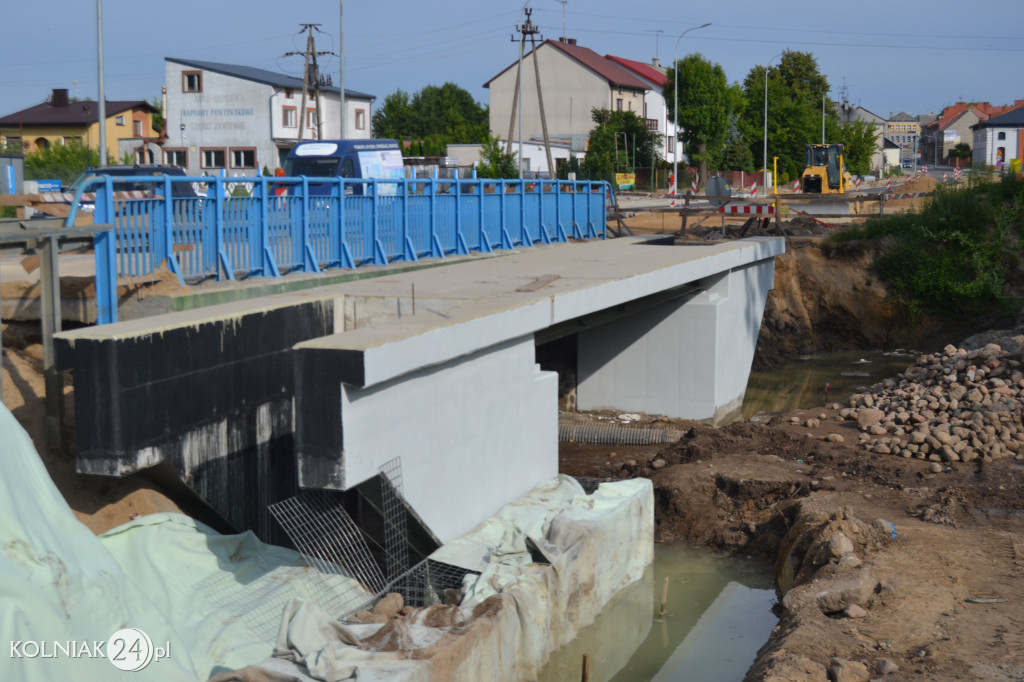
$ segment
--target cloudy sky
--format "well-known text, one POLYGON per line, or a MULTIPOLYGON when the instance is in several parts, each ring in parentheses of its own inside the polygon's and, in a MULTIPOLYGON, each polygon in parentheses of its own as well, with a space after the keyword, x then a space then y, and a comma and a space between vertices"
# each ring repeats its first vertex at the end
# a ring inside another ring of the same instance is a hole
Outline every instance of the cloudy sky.
MULTIPOLYGON (((734 0, 722 2, 670 0, 528 0, 542 37, 556 38, 564 32, 595 51, 645 61, 657 56, 664 65, 671 62, 681 32, 709 21, 711 26, 688 33, 678 44, 679 57, 694 51, 723 66, 730 81, 741 81, 752 67, 772 61, 785 49, 811 52, 831 84, 833 99, 846 98, 884 117, 891 112, 930 113, 961 99, 1004 104, 1024 97, 1024 3, 1019 0, 934 0, 921 4, 862 0, 858 3, 829 0, 734 0)), ((299 32, 301 23, 320 23, 316 48, 338 53, 341 0, 173 0, 102 0, 106 94, 108 99, 151 99, 160 95, 166 56, 253 66, 301 76, 303 58, 284 54, 304 50, 305 38, 299 32)), ((347 88, 383 97, 399 88, 412 93, 426 85, 454 81, 486 105, 488 92, 481 85, 518 57, 512 34, 523 19, 523 0, 350 0, 344 4, 345 83, 347 88)), ((46 3, 8 2, 4 10, 4 38, 0 52, 0 116, 44 101, 53 88, 63 87, 84 100, 97 98, 97 4, 95 0, 50 0, 46 3)), ((320 67, 338 82, 339 59, 323 56, 320 67)))

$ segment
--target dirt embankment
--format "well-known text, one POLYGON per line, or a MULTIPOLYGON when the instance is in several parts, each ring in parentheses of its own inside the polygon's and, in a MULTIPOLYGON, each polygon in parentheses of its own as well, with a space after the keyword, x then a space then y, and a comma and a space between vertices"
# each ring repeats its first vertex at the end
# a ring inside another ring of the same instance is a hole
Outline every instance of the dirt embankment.
POLYGON ((905 372, 841 403, 715 428, 694 424, 679 442, 656 451, 616 448, 615 456, 592 457, 588 473, 575 468, 571 450, 563 450, 562 470, 612 477, 647 476, 655 483, 657 540, 695 542, 773 561, 778 582, 780 622, 746 678, 750 681, 814 682, 880 679, 934 681, 989 680, 1007 682, 1024 680, 1024 449, 1024 357, 1020 352, 1021 338, 1015 333, 977 338, 973 350, 951 348, 923 357, 905 372))

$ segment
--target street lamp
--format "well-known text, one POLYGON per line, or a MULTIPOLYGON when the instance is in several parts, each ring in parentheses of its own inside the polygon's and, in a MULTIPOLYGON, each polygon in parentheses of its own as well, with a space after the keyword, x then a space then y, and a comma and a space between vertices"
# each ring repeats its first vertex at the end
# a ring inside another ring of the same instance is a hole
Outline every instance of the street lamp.
POLYGON ((782 56, 782 53, 771 58, 765 67, 764 121, 764 133, 763 156, 763 165, 764 171, 762 175, 762 181, 763 187, 762 196, 767 196, 767 184, 765 177, 767 170, 767 121, 768 99, 768 75, 771 63, 776 58, 782 56))
POLYGON ((674 80, 674 107, 673 118, 675 126, 675 130, 673 156, 673 175, 675 186, 674 197, 678 192, 679 181, 677 168, 679 151, 679 140, 680 126, 678 120, 678 47, 681 40, 686 34, 693 30, 704 28, 712 24, 709 22, 696 27, 692 27, 683 32, 677 39, 675 45, 673 62, 674 80))

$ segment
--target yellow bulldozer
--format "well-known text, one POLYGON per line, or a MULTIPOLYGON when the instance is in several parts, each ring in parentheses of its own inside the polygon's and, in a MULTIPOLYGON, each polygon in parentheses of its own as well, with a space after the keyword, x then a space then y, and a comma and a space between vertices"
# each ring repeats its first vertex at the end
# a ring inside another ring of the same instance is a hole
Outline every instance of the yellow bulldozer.
POLYGON ((843 193, 852 186, 852 178, 843 166, 843 144, 807 144, 805 152, 805 168, 801 176, 801 189, 803 193, 816 193, 820 194, 843 193))

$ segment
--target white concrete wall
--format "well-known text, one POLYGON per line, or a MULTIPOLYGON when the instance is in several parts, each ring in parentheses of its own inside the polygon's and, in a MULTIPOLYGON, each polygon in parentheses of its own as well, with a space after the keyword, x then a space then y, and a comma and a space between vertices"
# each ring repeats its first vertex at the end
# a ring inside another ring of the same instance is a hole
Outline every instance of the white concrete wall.
POLYGON ((752 362, 765 301, 774 278, 774 260, 768 260, 733 270, 689 300, 665 303, 616 322, 579 334, 577 403, 581 410, 607 409, 637 411, 693 420, 719 421, 740 408, 752 362))
POLYGON ((557 475, 557 373, 540 371, 536 363, 532 334, 363 389, 342 384, 342 424, 344 447, 344 482, 346 489, 378 474, 381 464, 400 456, 405 498, 442 542, 458 537, 543 480, 557 475))

